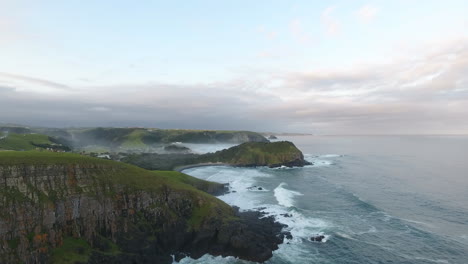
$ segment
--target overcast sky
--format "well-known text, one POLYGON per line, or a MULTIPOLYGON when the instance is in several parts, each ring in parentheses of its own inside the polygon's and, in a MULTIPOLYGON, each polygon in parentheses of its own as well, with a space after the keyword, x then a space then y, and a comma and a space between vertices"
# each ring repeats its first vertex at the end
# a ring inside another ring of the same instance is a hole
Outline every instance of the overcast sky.
POLYGON ((188 1, 0 0, 0 123, 13 123, 49 126, 139 126, 171 128, 226 129, 324 134, 468 134, 468 1, 408 0, 382 1, 201 1, 188 1))

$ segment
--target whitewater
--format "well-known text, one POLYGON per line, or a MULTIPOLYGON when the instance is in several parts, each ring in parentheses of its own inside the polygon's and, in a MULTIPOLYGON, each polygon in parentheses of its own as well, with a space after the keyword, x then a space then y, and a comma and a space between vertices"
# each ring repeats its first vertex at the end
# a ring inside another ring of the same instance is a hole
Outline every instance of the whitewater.
MULTIPOLYGON (((230 192, 218 198, 243 210, 261 210, 287 226, 285 230, 291 232, 293 239, 285 239, 268 263, 468 263, 468 183, 466 157, 468 146, 468 137, 407 136, 379 137, 326 137, 303 136, 279 138, 293 142, 305 153, 305 158, 314 164, 300 168, 237 168, 225 166, 201 167, 187 169, 182 172, 198 178, 221 183, 229 183, 230 192), (321 235, 325 237, 321 242, 311 241, 311 237, 321 235)), ((252 263, 231 257, 217 257, 206 255, 197 260, 189 258, 182 259, 179 263, 252 263)))

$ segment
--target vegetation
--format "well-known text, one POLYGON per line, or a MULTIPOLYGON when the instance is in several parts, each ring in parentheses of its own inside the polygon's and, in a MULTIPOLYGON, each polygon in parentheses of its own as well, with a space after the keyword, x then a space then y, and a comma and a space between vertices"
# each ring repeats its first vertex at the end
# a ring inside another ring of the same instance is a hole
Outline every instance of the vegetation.
POLYGON ((135 128, 90 128, 92 129, 72 130, 68 132, 74 136, 76 146, 81 147, 92 145, 97 145, 106 146, 112 148, 135 149, 139 149, 169 144, 173 142, 202 143, 232 142, 239 143, 253 141, 267 142, 267 139, 258 133, 245 131, 219 131, 197 130, 173 130, 157 129, 135 128))
POLYGON ((213 153, 209 153, 202 156, 200 160, 206 162, 219 162, 242 166, 257 165, 269 166, 278 165, 292 161, 296 159, 303 159, 303 156, 301 152, 293 143, 286 141, 282 141, 280 142, 267 143, 263 142, 249 142, 213 153))
POLYGON ((51 257, 52 263, 61 264, 87 263, 90 255, 92 251, 91 246, 84 239, 69 237, 64 238, 63 243, 60 247, 53 249, 51 253, 51 257))
POLYGON ((40 134, 27 134, 7 133, 3 133, 3 135, 0 135, 0 149, 7 150, 32 150, 38 148, 44 149, 48 148, 64 150, 70 149, 68 147, 64 146, 56 141, 52 138, 46 135, 40 134))
POLYGON ((120 160, 146 169, 153 170, 173 170, 175 167, 183 165, 200 163, 199 162, 200 155, 194 154, 167 154, 145 153, 140 154, 130 154, 120 160))

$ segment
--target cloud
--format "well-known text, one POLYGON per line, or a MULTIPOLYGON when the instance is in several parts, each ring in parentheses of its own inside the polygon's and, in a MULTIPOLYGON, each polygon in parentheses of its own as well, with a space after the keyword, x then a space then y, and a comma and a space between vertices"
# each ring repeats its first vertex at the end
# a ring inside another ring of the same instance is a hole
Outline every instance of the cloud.
POLYGON ((379 8, 371 6, 372 5, 365 5, 363 6, 357 10, 356 15, 359 20, 364 23, 368 23, 374 20, 379 12, 380 11, 379 8))
POLYGON ((329 7, 328 7, 322 12, 321 17, 321 22, 324 28, 327 35, 331 35, 331 36, 339 34, 341 30, 341 24, 340 20, 335 17, 334 13, 337 8, 337 6, 331 6, 329 7))
MULTIPOLYGON (((142 126, 184 128, 227 129, 240 129, 270 131, 291 131, 327 134, 435 133, 468 133, 468 43, 468 39, 456 39, 435 45, 433 50, 419 49, 419 53, 406 56, 387 64, 354 65, 350 68, 316 69, 312 71, 274 72, 260 72, 252 71, 230 81, 187 84, 148 83, 77 87, 72 96, 67 93, 41 96, 12 84, 1 84, 0 93, 9 95, 0 97, 0 118, 3 122, 24 123, 32 125, 77 126, 142 126)), ((42 80, 37 83, 35 78, 20 75, 19 79, 38 84, 55 86, 56 81, 42 80)))
POLYGON ((0 93, 4 93, 13 92, 17 90, 13 87, 5 86, 0 85, 0 93))
POLYGON ((39 93, 43 92, 58 91, 56 90, 65 91, 69 91, 74 90, 67 85, 60 83, 48 80, 23 75, 0 72, 0 84, 4 83, 8 83, 12 84, 20 90, 25 90, 39 92, 39 93))

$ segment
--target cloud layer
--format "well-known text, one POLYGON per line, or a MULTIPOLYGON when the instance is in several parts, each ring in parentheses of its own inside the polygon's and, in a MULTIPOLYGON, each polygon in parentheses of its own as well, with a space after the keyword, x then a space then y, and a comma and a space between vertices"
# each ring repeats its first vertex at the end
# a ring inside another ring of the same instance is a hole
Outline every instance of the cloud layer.
POLYGON ((436 45, 429 51, 425 51, 385 64, 357 65, 352 68, 305 71, 258 73, 254 72, 226 82, 191 84, 175 84, 155 83, 75 87, 40 78, 0 72, 0 121, 7 122, 56 126, 141 126, 187 128, 228 129, 246 129, 260 131, 290 131, 326 134, 397 134, 468 133, 468 39, 458 39, 436 45))

